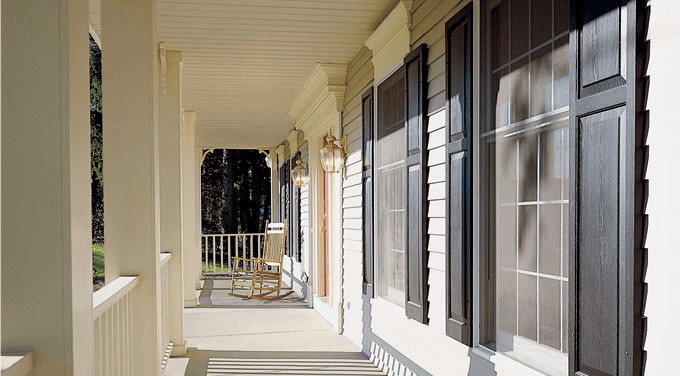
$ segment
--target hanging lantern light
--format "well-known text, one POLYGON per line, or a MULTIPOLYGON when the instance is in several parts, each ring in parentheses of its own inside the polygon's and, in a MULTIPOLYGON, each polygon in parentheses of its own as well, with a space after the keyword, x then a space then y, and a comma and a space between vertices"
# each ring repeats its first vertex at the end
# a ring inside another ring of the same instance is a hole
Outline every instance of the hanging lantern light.
POLYGON ((304 186, 309 182, 308 171, 306 164, 304 167, 302 161, 299 157, 296 161, 296 165, 291 171, 291 176, 293 183, 294 181, 295 186, 299 188, 304 186))
POLYGON ((339 139, 340 146, 335 144, 336 138, 330 134, 326 138, 326 144, 320 151, 321 164, 324 170, 328 173, 336 173, 341 171, 343 167, 345 158, 344 147, 344 139, 339 139))

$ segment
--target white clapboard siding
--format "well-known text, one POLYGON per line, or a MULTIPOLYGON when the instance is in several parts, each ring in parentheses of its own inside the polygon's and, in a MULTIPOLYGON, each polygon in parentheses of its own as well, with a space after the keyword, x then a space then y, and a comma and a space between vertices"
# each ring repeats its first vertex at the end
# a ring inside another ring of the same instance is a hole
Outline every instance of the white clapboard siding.
MULTIPOLYGON (((452 369, 466 375, 469 362, 468 348, 446 336, 445 324, 446 286, 445 262, 446 256, 446 186, 445 149, 446 133, 445 124, 446 82, 445 39, 444 34, 445 24, 463 5, 460 1, 440 0, 416 0, 412 6, 411 49, 425 43, 428 49, 427 104, 428 126, 427 154, 428 160, 428 207, 424 208, 428 214, 427 228, 428 240, 428 279, 430 308, 428 312, 429 322, 427 326, 406 318, 405 314, 375 298, 371 309, 372 331, 395 350, 395 354, 381 355, 377 352, 390 353, 384 348, 371 349, 371 359, 377 359, 387 356, 391 361, 382 368, 389 374, 397 374, 408 368, 406 364, 417 364, 423 372, 435 375, 451 374, 452 369), (446 356, 433 356, 433 354, 446 354, 446 356)), ((346 112, 360 124, 360 115, 346 104, 346 112)), ((355 127, 354 122, 345 122, 345 128, 355 127)), ((360 270, 357 266, 358 271, 350 270, 360 278, 360 270)), ((346 239, 346 250, 352 244, 346 239)), ((347 224, 347 236, 352 235, 347 224)), ((351 268, 345 265, 346 274, 351 268)), ((347 103, 351 103, 352 99, 348 98, 347 103)))
POLYGON ((345 301, 344 324, 344 335, 361 348, 362 342, 363 321, 362 310, 362 266, 363 262, 362 245, 363 232, 362 227, 362 144, 362 113, 361 98, 363 94, 372 84, 373 76, 372 53, 364 46, 357 53, 348 65, 346 81, 346 87, 343 116, 343 136, 346 137, 348 159, 343 182, 343 292, 345 301))

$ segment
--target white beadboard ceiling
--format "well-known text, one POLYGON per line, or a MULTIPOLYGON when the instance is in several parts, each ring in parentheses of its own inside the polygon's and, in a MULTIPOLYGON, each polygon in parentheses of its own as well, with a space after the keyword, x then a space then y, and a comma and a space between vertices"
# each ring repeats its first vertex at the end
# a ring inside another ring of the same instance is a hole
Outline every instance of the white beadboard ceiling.
MULTIPOLYGON (((367 38, 396 4, 395 0, 157 0, 157 39, 165 42, 167 49, 183 51, 183 107, 197 112, 196 130, 200 146, 226 148, 266 148, 280 144, 294 125, 294 120, 286 113, 305 80, 317 63, 348 63, 367 38)), ((94 31, 99 31, 99 0, 90 0, 90 17, 94 31)))

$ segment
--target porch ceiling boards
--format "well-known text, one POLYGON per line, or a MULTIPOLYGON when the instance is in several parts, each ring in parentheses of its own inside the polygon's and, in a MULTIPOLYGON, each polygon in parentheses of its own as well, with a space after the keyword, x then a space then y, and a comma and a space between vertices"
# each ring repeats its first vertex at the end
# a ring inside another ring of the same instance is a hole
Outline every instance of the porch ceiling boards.
MULTIPOLYGON (((264 148, 278 145, 293 127, 294 121, 286 112, 316 63, 348 63, 367 38, 396 4, 395 0, 157 0, 157 36, 159 41, 164 41, 168 50, 174 49, 183 51, 183 107, 197 112, 196 130, 199 146, 229 148, 264 148)), ((99 5, 90 0, 92 25, 98 30, 99 5)))

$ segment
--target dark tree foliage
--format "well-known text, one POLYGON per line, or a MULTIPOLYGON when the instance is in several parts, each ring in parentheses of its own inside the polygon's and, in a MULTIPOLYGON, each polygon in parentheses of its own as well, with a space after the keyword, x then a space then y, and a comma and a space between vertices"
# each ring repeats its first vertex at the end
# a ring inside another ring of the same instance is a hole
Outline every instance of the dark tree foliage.
POLYGON ((103 143, 102 134, 102 89, 101 66, 101 51, 94 40, 90 36, 89 44, 90 84, 90 126, 91 148, 91 183, 92 227, 92 238, 94 244, 104 244, 104 216, 103 193, 103 162, 102 147, 103 143))
POLYGON ((216 149, 207 153, 202 165, 201 178, 202 232, 206 234, 225 233, 253 233, 264 232, 264 222, 269 218, 270 208, 270 170, 267 166, 263 155, 256 150, 232 150, 216 149))

